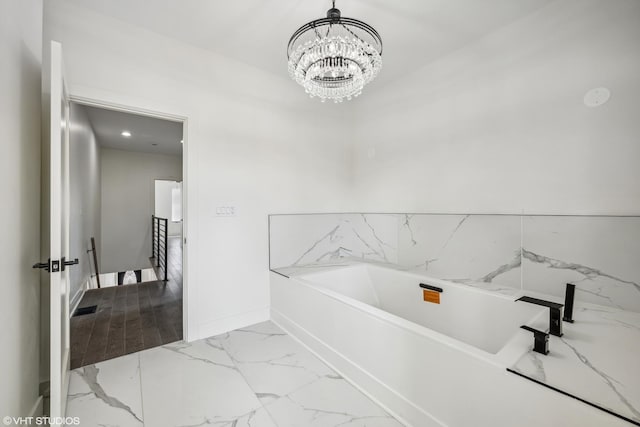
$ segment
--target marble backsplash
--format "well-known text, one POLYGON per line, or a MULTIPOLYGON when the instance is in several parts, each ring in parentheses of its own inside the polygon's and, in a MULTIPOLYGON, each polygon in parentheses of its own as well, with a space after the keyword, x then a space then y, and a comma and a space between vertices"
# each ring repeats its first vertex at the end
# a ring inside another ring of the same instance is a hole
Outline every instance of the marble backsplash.
POLYGON ((519 217, 494 215, 431 215, 405 214, 400 216, 398 239, 398 264, 406 269, 425 272, 432 277, 466 283, 489 283, 516 288, 520 287, 521 274, 520 270, 521 262, 520 249, 521 243, 520 230, 521 226, 519 217))
POLYGON ((398 262, 397 236, 398 232, 397 215, 375 214, 307 214, 303 215, 271 215, 269 221, 270 268, 302 266, 329 263, 351 258, 356 258, 394 264, 398 262))
POLYGON ((565 283, 576 283, 576 298, 582 301, 640 312, 640 217, 631 217, 523 216, 523 247, 522 251, 523 289, 529 289, 553 295, 564 296, 565 283))
POLYGON ((402 269, 422 272, 434 277, 469 284, 492 284, 497 289, 505 287, 563 296, 566 282, 576 284, 576 296, 578 300, 640 312, 640 217, 479 215, 422 214, 339 214, 270 215, 270 265, 271 269, 333 263, 356 258, 372 262, 391 264, 402 269))

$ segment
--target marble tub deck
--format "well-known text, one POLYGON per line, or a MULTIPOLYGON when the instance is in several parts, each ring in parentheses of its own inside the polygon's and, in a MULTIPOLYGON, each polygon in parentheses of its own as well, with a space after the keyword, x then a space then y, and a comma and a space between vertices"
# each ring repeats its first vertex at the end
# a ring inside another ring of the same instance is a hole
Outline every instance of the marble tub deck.
POLYGON ((177 342, 77 369, 71 372, 67 410, 67 416, 80 418, 80 424, 84 427, 112 426, 127 427, 131 426, 172 427, 176 426, 261 427, 323 427, 333 426, 356 427, 402 427, 400 423, 270 321, 265 322, 218 336, 189 343, 177 342))
MULTIPOLYGON (((509 370, 536 382, 567 394, 622 417, 634 424, 640 426, 640 363, 638 357, 640 350, 640 313, 625 311, 613 308, 577 302, 573 318, 575 323, 563 323, 563 337, 549 336, 549 354, 543 355, 530 350, 521 357, 509 370)), ((541 329, 548 329, 548 317, 530 326, 541 329)))

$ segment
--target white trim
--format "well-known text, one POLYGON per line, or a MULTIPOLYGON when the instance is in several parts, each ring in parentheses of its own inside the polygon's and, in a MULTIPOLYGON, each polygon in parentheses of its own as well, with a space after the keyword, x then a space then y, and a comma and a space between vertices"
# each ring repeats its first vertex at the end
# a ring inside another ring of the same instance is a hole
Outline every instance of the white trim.
POLYGON ((187 119, 187 117, 168 113, 161 112, 144 108, 139 108, 113 102, 105 101, 71 93, 69 96, 70 101, 82 105, 106 109, 138 115, 142 115, 165 120, 184 123, 187 119))
POLYGON ((44 409, 43 404, 44 406, 44 398, 41 394, 36 400, 31 410, 29 411, 28 416, 33 418, 42 416, 44 412, 43 409, 44 409))
POLYGON ((85 285, 82 286, 71 299, 70 307, 71 307, 69 314, 69 318, 71 318, 75 312, 79 305, 86 291, 86 283, 85 281, 85 285))
POLYGON ((87 290, 91 288, 92 282, 92 278, 93 277, 89 276, 82 286, 70 300, 70 307, 69 318, 71 318, 75 312, 83 298, 87 290))
POLYGON ((269 320, 269 307, 265 307, 260 309, 254 310, 237 315, 234 315, 214 320, 200 326, 197 335, 192 339, 194 340, 206 338, 224 333, 251 325, 269 320))

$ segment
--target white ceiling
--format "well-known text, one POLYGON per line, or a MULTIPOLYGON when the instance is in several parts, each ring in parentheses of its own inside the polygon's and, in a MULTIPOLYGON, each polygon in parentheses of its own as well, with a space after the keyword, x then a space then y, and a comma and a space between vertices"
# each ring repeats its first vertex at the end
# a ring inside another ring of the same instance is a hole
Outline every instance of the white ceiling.
POLYGON ((183 136, 182 123, 175 122, 139 115, 93 107, 84 106, 99 144, 103 147, 127 151, 144 152, 177 156, 182 156, 182 146, 180 142, 183 136), (131 131, 131 137, 125 138, 121 134, 123 130, 131 131))
MULTIPOLYGON (((298 27, 311 20, 324 17, 331 4, 329 0, 189 0, 68 0, 74 4, 241 61, 287 77, 286 49, 289 38, 298 27)), ((384 39, 383 68, 378 78, 379 84, 396 80, 408 71, 424 65, 530 13, 544 6, 554 0, 337 0, 336 5, 345 16, 359 19, 375 27, 384 39)))

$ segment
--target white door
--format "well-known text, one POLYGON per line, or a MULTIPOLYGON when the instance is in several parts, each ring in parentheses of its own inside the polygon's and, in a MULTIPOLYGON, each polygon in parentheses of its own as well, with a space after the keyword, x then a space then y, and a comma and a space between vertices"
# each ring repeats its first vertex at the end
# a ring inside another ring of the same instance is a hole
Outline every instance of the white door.
POLYGON ((49 192, 49 246, 50 270, 48 275, 50 296, 50 415, 53 419, 65 416, 69 374, 70 356, 69 278, 67 265, 69 258, 69 133, 69 103, 64 78, 61 44, 51 41, 51 52, 50 144, 49 157, 49 186, 41 190, 49 192))

